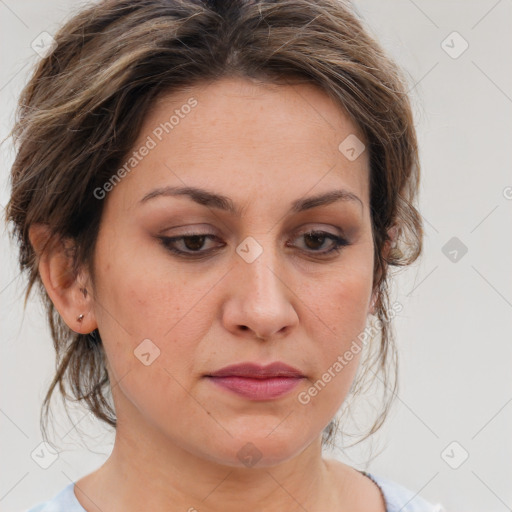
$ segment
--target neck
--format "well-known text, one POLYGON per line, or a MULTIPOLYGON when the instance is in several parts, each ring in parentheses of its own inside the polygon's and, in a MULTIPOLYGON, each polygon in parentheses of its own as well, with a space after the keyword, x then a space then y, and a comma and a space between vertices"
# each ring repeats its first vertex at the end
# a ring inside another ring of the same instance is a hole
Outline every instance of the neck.
POLYGON ((242 509, 272 511, 327 509, 319 506, 323 502, 327 508, 330 502, 328 480, 331 476, 328 465, 322 457, 320 437, 297 456, 279 464, 266 467, 236 467, 223 465, 199 457, 178 447, 169 441, 164 443, 157 432, 141 437, 135 437, 118 425, 114 447, 109 459, 94 473, 77 482, 75 493, 80 501, 88 510, 175 510, 209 512, 234 512, 242 509))

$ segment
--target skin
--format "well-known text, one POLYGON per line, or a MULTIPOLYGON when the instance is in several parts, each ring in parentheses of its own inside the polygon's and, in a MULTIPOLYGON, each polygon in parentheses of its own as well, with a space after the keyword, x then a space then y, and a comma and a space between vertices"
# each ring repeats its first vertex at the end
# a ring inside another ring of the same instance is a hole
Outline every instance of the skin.
MULTIPOLYGON (((86 333, 99 328, 106 352, 118 423, 113 453, 98 470, 76 481, 75 494, 86 511, 156 510, 226 512, 243 510, 286 511, 365 510, 386 511, 378 486, 358 471, 340 462, 322 458, 321 433, 342 404, 356 375, 359 353, 307 404, 300 404, 296 397, 319 379, 365 328, 373 297, 373 244, 369 204, 369 164, 367 150, 351 162, 337 148, 350 133, 364 141, 361 131, 325 93, 311 85, 268 85, 233 77, 161 97, 147 116, 134 149, 140 148, 155 129, 193 96, 199 102, 107 196, 94 259, 96 281, 84 270, 73 278, 61 244, 41 256, 39 268, 45 287, 60 314, 73 331, 86 333), (240 397, 211 383, 205 375, 228 365, 245 361, 267 363, 280 360, 297 368, 306 376, 294 390, 281 398, 259 402, 240 397), (239 215, 198 204, 186 196, 159 196, 140 204, 142 197, 159 187, 184 185, 204 188, 230 197, 243 211, 239 215), (298 213, 288 211, 293 201, 337 189, 349 190, 361 200, 338 201, 298 213), (173 246, 189 252, 214 250, 209 255, 189 260, 171 253, 157 237, 182 235, 187 232, 215 234, 202 243, 179 240, 173 246), (313 229, 347 237, 350 244, 326 256, 319 255, 334 246, 329 237, 316 243, 303 234, 313 229), (159 348, 161 354, 147 367, 133 353, 145 338, 159 348), (249 264, 235 250, 250 235, 264 251, 249 264), (255 446, 261 459, 248 468, 237 454, 248 442, 255 446)), ((37 251, 45 237, 43 226, 32 226, 30 236, 37 251)))

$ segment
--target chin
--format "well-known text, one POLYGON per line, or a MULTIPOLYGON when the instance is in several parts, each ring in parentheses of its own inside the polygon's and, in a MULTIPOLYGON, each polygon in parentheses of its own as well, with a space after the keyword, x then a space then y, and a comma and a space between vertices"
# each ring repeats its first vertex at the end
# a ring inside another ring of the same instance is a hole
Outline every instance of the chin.
POLYGON ((275 466, 288 460, 298 455, 313 441, 322 433, 308 435, 306 431, 298 425, 296 429, 276 427, 280 423, 273 420, 271 428, 258 429, 254 428, 245 428, 242 432, 229 430, 233 437, 225 435, 220 439, 209 438, 209 453, 208 458, 217 463, 227 466, 241 468, 255 469, 275 466))

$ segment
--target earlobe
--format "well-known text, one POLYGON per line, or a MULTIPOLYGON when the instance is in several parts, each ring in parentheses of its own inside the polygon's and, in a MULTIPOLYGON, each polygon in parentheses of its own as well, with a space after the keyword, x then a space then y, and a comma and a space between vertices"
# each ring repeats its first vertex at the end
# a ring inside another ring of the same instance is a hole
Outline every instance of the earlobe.
POLYGON ((55 307, 65 322, 73 331, 84 334, 93 331, 97 326, 92 305, 92 298, 85 279, 82 275, 75 275, 73 268, 73 243, 70 239, 65 240, 52 234, 47 224, 36 224, 29 227, 29 238, 37 257, 39 274, 47 292, 55 307))

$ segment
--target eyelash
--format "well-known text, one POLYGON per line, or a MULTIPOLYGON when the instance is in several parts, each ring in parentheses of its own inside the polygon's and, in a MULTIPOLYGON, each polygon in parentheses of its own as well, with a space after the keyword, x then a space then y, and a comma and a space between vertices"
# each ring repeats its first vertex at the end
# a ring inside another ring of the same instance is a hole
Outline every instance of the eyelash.
MULTIPOLYGON (((177 254, 178 256, 190 259, 205 257, 216 251, 219 248, 215 248, 205 251, 183 251, 172 246, 176 241, 197 237, 213 239, 218 238, 214 235, 203 233, 192 233, 174 237, 158 237, 165 248, 174 254, 177 254)), ((311 254, 315 255, 326 256, 333 253, 340 253, 342 248, 351 244, 346 239, 325 231, 317 230, 312 230, 302 233, 298 236, 308 235, 319 236, 323 238, 332 240, 334 244, 332 248, 326 251, 312 251, 311 254)))

